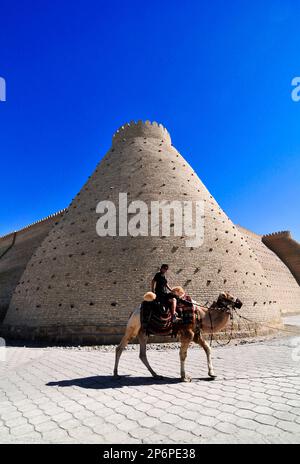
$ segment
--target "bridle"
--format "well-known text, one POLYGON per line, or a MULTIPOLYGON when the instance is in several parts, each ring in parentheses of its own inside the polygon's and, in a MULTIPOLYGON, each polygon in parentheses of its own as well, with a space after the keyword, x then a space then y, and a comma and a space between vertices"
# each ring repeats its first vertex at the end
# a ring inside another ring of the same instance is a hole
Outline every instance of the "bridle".
POLYGON ((208 309, 208 313, 210 321, 211 328, 210 341, 210 346, 212 346, 213 338, 213 324, 211 314, 211 310, 225 312, 223 313, 229 314, 231 320, 231 324, 230 337, 226 343, 221 343, 216 339, 217 344, 221 346, 225 346, 229 344, 232 338, 233 334, 233 330, 234 322, 233 318, 234 310, 242 308, 242 302, 237 298, 236 300, 229 298, 224 295, 219 295, 217 302, 213 302, 213 303, 208 309))

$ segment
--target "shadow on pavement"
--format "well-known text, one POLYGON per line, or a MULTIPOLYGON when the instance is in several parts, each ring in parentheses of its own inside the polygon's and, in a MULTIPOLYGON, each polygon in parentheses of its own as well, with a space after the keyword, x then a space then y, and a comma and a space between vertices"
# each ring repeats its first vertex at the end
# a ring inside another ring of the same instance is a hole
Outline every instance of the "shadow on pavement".
POLYGON ((217 376, 215 377, 205 377, 197 378, 194 380, 198 381, 196 380, 200 381, 213 382, 217 380, 217 376))
POLYGON ((94 377, 89 377, 66 380, 64 380, 49 382, 46 384, 47 386, 66 387, 77 386, 83 388, 94 389, 98 389, 119 388, 123 386, 138 386, 142 385, 163 384, 175 384, 180 382, 180 378, 174 378, 164 377, 160 379, 156 379, 151 377, 140 377, 122 376, 118 378, 114 378, 113 376, 92 376, 94 377))

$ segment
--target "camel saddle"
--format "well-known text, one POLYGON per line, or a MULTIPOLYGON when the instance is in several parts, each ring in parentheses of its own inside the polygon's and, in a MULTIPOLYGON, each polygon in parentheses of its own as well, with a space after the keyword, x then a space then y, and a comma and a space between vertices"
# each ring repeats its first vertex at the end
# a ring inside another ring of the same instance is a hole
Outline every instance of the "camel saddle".
POLYGON ((183 299, 178 298, 177 301, 176 309, 178 320, 176 323, 172 323, 172 317, 171 310, 158 301, 154 301, 148 302, 144 301, 141 305, 141 324, 143 329, 147 335, 176 335, 179 328, 194 323, 195 319, 195 307, 192 302, 191 298, 187 296, 183 299))

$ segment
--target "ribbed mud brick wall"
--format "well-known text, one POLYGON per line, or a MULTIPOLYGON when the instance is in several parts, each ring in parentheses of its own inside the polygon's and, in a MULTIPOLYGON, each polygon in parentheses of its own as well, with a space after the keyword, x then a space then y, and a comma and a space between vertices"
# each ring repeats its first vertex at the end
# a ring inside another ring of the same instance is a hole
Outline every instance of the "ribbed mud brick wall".
POLYGON ((7 311, 12 294, 20 279, 30 258, 36 249, 41 243, 55 222, 59 220, 61 212, 30 225, 23 229, 0 238, 0 323, 2 322, 7 311))
POLYGON ((262 236, 263 243, 276 253, 280 258, 286 265, 294 276, 300 286, 300 244, 292 238, 290 231, 284 231, 262 236))
POLYGON ((247 240, 248 244, 252 247, 260 261, 266 273, 268 279, 271 285, 271 290, 272 294, 279 304, 280 309, 283 314, 290 313, 300 313, 300 287, 289 269, 277 255, 263 243, 262 239, 263 237, 252 232, 242 227, 238 226, 239 230, 244 235, 247 240))
POLYGON ((13 335, 60 341, 114 343, 120 339, 131 311, 140 304, 144 292, 150 289, 150 280, 162 262, 169 262, 173 284, 182 285, 190 295, 202 303, 215 300, 220 291, 227 290, 244 302, 242 313, 255 321, 280 324, 280 313, 278 304, 270 291, 271 287, 265 271, 255 253, 241 233, 224 212, 202 183, 192 168, 171 144, 170 135, 164 127, 155 123, 132 122, 119 129, 113 138, 112 146, 60 220, 52 229, 29 262, 20 283, 15 291, 4 323, 5 329, 13 335), (150 201, 161 200, 173 201, 204 200, 204 244, 198 248, 190 248, 185 245, 186 235, 181 236, 99 237, 96 233, 96 223, 99 216, 96 212, 96 205, 101 200, 113 200, 117 205, 119 192, 127 192, 129 201, 142 200, 150 206, 150 201))

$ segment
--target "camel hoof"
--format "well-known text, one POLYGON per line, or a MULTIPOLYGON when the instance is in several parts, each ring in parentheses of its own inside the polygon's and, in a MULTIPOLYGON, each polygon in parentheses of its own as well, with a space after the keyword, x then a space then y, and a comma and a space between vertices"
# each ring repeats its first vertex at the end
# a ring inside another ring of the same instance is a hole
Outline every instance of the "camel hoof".
POLYGON ((211 379, 213 380, 217 378, 217 376, 213 374, 208 374, 211 379))
POLYGON ((162 380, 165 378, 161 375, 154 375, 154 377, 153 375, 154 379, 158 380, 162 380))
POLYGON ((181 377, 181 381, 184 382, 191 382, 192 380, 192 378, 188 376, 184 376, 186 377, 181 377))
POLYGON ((115 378, 116 380, 121 378, 122 377, 118 374, 114 374, 113 376, 114 380, 115 378))

